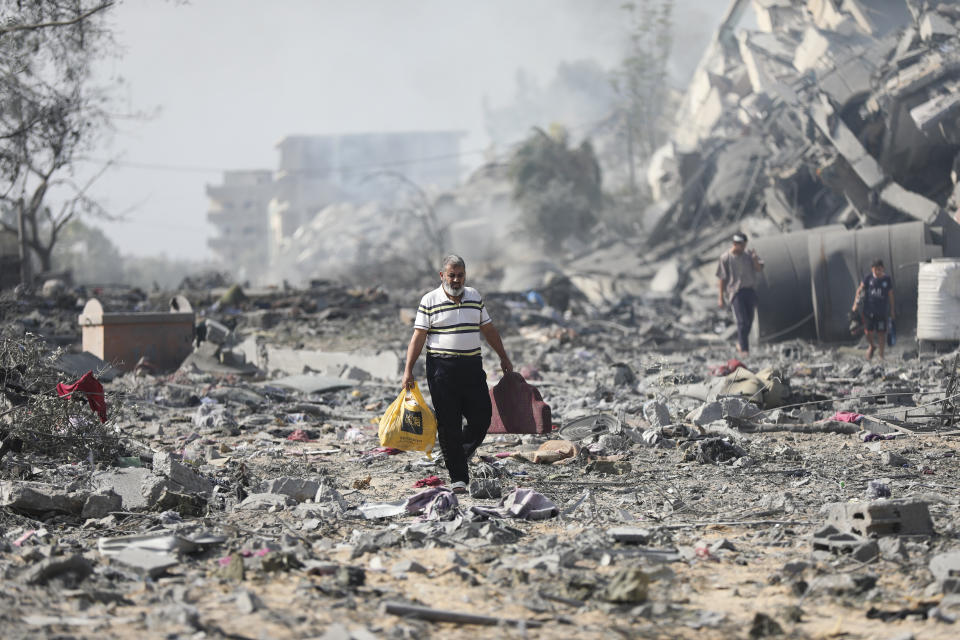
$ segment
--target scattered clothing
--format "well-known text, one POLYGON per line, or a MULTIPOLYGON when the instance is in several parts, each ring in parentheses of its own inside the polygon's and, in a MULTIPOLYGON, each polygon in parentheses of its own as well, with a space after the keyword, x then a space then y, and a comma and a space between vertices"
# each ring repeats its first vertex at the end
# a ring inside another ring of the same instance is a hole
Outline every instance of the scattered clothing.
POLYGON ((286 439, 290 441, 305 442, 312 442, 315 440, 311 439, 305 430, 301 429, 297 429, 288 435, 286 439))
POLYGON ((712 366, 709 370, 709 374, 713 376, 725 376, 742 367, 745 368, 745 365, 740 360, 733 358, 735 359, 729 359, 725 364, 712 366))
POLYGON ((435 487, 443 485, 443 481, 436 475, 432 475, 416 481, 413 485, 414 488, 435 487))
POLYGON ((837 411, 834 415, 829 418, 829 420, 837 421, 856 424, 860 424, 864 416, 855 412, 843 411, 837 411))
POLYGON ((75 382, 71 384, 60 383, 56 385, 56 390, 59 397, 70 399, 73 393, 79 392, 83 394, 92 410, 98 415, 102 423, 106 422, 107 418, 107 406, 104 396, 104 389, 102 385, 94 376, 92 371, 88 371, 75 382))

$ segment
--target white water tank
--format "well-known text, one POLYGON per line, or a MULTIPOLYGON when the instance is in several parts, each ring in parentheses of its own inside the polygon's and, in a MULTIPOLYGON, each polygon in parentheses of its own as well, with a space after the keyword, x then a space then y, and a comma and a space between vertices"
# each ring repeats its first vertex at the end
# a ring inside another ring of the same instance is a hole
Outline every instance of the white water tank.
POLYGON ((919 265, 918 275, 917 326, 916 335, 918 340, 939 341, 960 341, 960 259, 950 258, 939 258, 919 265))

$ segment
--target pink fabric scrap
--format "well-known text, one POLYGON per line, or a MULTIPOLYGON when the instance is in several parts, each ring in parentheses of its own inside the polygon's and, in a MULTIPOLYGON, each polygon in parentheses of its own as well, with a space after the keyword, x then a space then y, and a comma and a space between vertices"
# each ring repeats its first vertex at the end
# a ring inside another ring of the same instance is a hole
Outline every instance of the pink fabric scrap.
POLYGON ((313 442, 314 440, 310 438, 306 432, 302 429, 297 429, 289 434, 286 439, 291 441, 304 442, 313 442))
POLYGON ((20 546, 36 533, 36 530, 28 530, 13 542, 14 545, 18 547, 20 546))
POLYGON ((838 411, 828 420, 831 420, 849 423, 858 424, 862 421, 863 414, 847 411, 838 411))

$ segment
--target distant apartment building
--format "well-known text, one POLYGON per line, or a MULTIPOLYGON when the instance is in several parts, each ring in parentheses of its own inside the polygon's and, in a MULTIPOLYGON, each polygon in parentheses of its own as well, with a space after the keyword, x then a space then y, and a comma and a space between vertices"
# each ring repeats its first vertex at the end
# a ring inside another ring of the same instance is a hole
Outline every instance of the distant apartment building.
POLYGON ((218 230, 218 234, 208 240, 208 246, 221 262, 233 272, 246 278, 251 278, 268 266, 269 247, 268 242, 268 215, 269 205, 274 193, 273 172, 268 170, 226 171, 221 185, 207 185, 206 192, 210 200, 210 207, 207 214, 208 221, 218 230))
POLYGON ((284 241, 329 205, 347 203, 359 205, 374 202, 389 203, 405 189, 400 181, 384 174, 396 174, 424 189, 447 189, 457 185, 460 177, 460 141, 464 134, 456 131, 289 136, 278 142, 279 158, 277 171, 225 171, 222 185, 207 185, 206 192, 211 202, 207 218, 219 233, 208 241, 208 246, 222 263, 244 279, 259 280, 256 274, 265 272, 284 254, 284 241))
POLYGON ((279 167, 275 177, 274 198, 270 206, 270 229, 272 246, 276 247, 325 207, 337 203, 388 202, 397 193, 398 181, 383 177, 385 173, 394 172, 423 188, 437 187, 443 189, 455 186, 460 178, 460 141, 464 134, 456 131, 345 134, 341 135, 288 136, 278 143, 279 167))

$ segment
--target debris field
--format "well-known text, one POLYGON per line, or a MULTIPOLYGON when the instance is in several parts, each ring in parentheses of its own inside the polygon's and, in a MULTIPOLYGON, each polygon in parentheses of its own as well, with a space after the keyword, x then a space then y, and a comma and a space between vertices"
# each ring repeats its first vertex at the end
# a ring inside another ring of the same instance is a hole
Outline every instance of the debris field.
MULTIPOLYGON (((490 293, 486 296, 516 367, 552 408, 552 431, 543 435, 490 434, 472 461, 470 494, 454 495, 441 460, 379 447, 376 422, 397 393, 414 292, 354 291, 319 281, 305 290, 224 295, 186 293, 205 318, 206 338, 174 373, 152 372, 147 362, 124 374, 106 367, 89 367, 103 384, 108 420, 102 424, 91 406, 30 385, 55 370, 64 384, 78 379, 76 346, 44 357, 14 344, 76 344, 77 300, 37 297, 5 300, 4 393, 7 402, 0 469, 0 620, 6 637, 409 638, 438 637, 644 637, 953 638, 960 609, 955 394, 958 361, 955 353, 920 353, 901 343, 882 361, 867 362, 860 347, 819 348, 800 341, 761 346, 746 363, 729 360, 731 326, 721 312, 673 298, 630 298, 604 308, 576 302, 563 317, 519 295, 490 293), (75 443, 82 433, 113 434, 116 451, 95 441, 84 455, 75 443), (21 395, 37 393, 26 420, 15 386, 21 395)), ((111 308, 163 306, 144 294, 117 292, 102 296, 111 308)), ((500 377, 485 354, 491 388, 500 377)))

